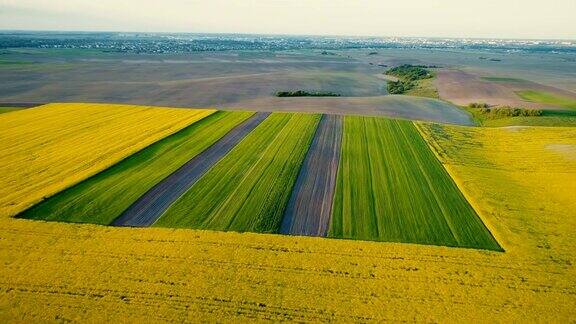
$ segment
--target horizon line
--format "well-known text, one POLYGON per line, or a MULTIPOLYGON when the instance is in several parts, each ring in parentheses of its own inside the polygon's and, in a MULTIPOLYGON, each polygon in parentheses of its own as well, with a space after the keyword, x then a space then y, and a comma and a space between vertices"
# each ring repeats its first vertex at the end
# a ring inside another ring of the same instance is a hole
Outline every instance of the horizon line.
POLYGON ((386 36, 382 35, 378 36, 372 35, 327 34, 301 34, 279 33, 264 33, 212 32, 188 31, 147 31, 125 30, 94 30, 56 29, 4 29, 0 28, 0 33, 10 32, 63 33, 124 33, 147 34, 186 34, 209 35, 240 35, 267 36, 271 37, 275 36, 292 37, 313 37, 368 38, 395 38, 416 39, 420 38, 431 39, 452 39, 457 40, 462 39, 485 40, 497 40, 540 41, 567 41, 576 42, 576 38, 571 39, 567 38, 524 38, 502 37, 475 37, 453 36, 386 36))

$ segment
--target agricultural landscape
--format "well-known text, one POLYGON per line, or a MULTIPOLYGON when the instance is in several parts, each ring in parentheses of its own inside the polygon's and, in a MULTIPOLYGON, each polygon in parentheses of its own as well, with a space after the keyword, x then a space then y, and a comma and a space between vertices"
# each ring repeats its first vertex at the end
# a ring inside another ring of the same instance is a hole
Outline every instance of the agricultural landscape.
POLYGON ((7 45, 0 50, 0 107, 0 275, 0 318, 5 322, 132 321, 328 321, 351 322, 413 321, 571 322, 576 314, 576 198, 576 44, 546 52, 521 44, 461 46, 383 45, 370 39, 349 46, 311 39, 321 45, 302 47, 302 39, 259 39, 245 44, 231 36, 204 44, 191 42, 189 46, 221 46, 226 49, 181 51, 182 44, 156 38, 138 48, 123 47, 122 51, 102 35, 85 36, 82 44, 73 36, 0 33, 7 45), (166 46, 163 53, 147 52, 152 43, 166 46), (279 49, 243 48, 254 43, 279 49))

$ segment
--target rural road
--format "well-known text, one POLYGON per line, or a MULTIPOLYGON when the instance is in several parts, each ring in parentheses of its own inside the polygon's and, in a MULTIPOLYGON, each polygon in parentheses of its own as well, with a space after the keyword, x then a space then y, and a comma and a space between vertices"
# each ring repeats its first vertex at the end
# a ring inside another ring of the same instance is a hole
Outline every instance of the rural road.
POLYGON ((271 114, 269 113, 259 112, 233 129, 216 143, 189 161, 180 168, 153 187, 135 202, 115 220, 110 225, 117 226, 125 226, 142 227, 152 225, 169 207, 173 203, 183 194, 207 171, 224 156, 249 133, 271 114))
POLYGON ((315 236, 326 236, 328 231, 332 212, 332 205, 340 156, 340 150, 342 134, 342 116, 324 114, 321 119, 314 138, 303 164, 297 179, 282 222, 280 233, 285 234, 315 236))

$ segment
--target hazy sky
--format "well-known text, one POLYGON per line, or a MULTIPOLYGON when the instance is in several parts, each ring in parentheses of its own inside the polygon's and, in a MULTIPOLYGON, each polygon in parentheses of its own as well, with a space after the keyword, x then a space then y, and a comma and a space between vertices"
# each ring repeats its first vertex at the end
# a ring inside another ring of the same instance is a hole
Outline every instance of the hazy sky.
POLYGON ((288 34, 403 36, 538 38, 576 39, 576 0, 359 0, 163 0, 159 1, 139 0, 0 0, 0 29, 49 30, 61 30, 215 32, 288 34))

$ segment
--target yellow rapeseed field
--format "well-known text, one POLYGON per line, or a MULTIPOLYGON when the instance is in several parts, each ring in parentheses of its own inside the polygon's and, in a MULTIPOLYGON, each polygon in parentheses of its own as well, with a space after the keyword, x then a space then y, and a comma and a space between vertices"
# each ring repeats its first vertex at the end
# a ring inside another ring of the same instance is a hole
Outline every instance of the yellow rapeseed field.
POLYGON ((13 214, 31 205, 44 197, 49 196, 94 174, 158 140, 177 131, 214 112, 214 110, 197 110, 102 104, 50 104, 39 107, 0 115, 0 217, 13 214))
POLYGON ((576 128, 555 127, 536 127, 514 126, 498 128, 478 128, 451 126, 444 126, 436 124, 419 124, 419 128, 469 200, 480 213, 487 225, 508 252, 517 252, 532 255, 544 252, 548 256, 552 249, 556 258, 572 263, 575 257, 576 211, 576 128))
POLYGON ((575 149, 576 129, 530 128, 489 129, 419 124, 419 128, 481 215, 507 252, 498 252, 407 244, 368 242, 273 235, 155 228, 139 229, 35 221, 2 217, 0 223, 0 321, 38 322, 42 321, 183 321, 275 320, 364 322, 399 321, 446 322, 540 321, 568 322, 575 318, 576 300, 575 201, 569 194, 574 191, 576 171, 575 149))

